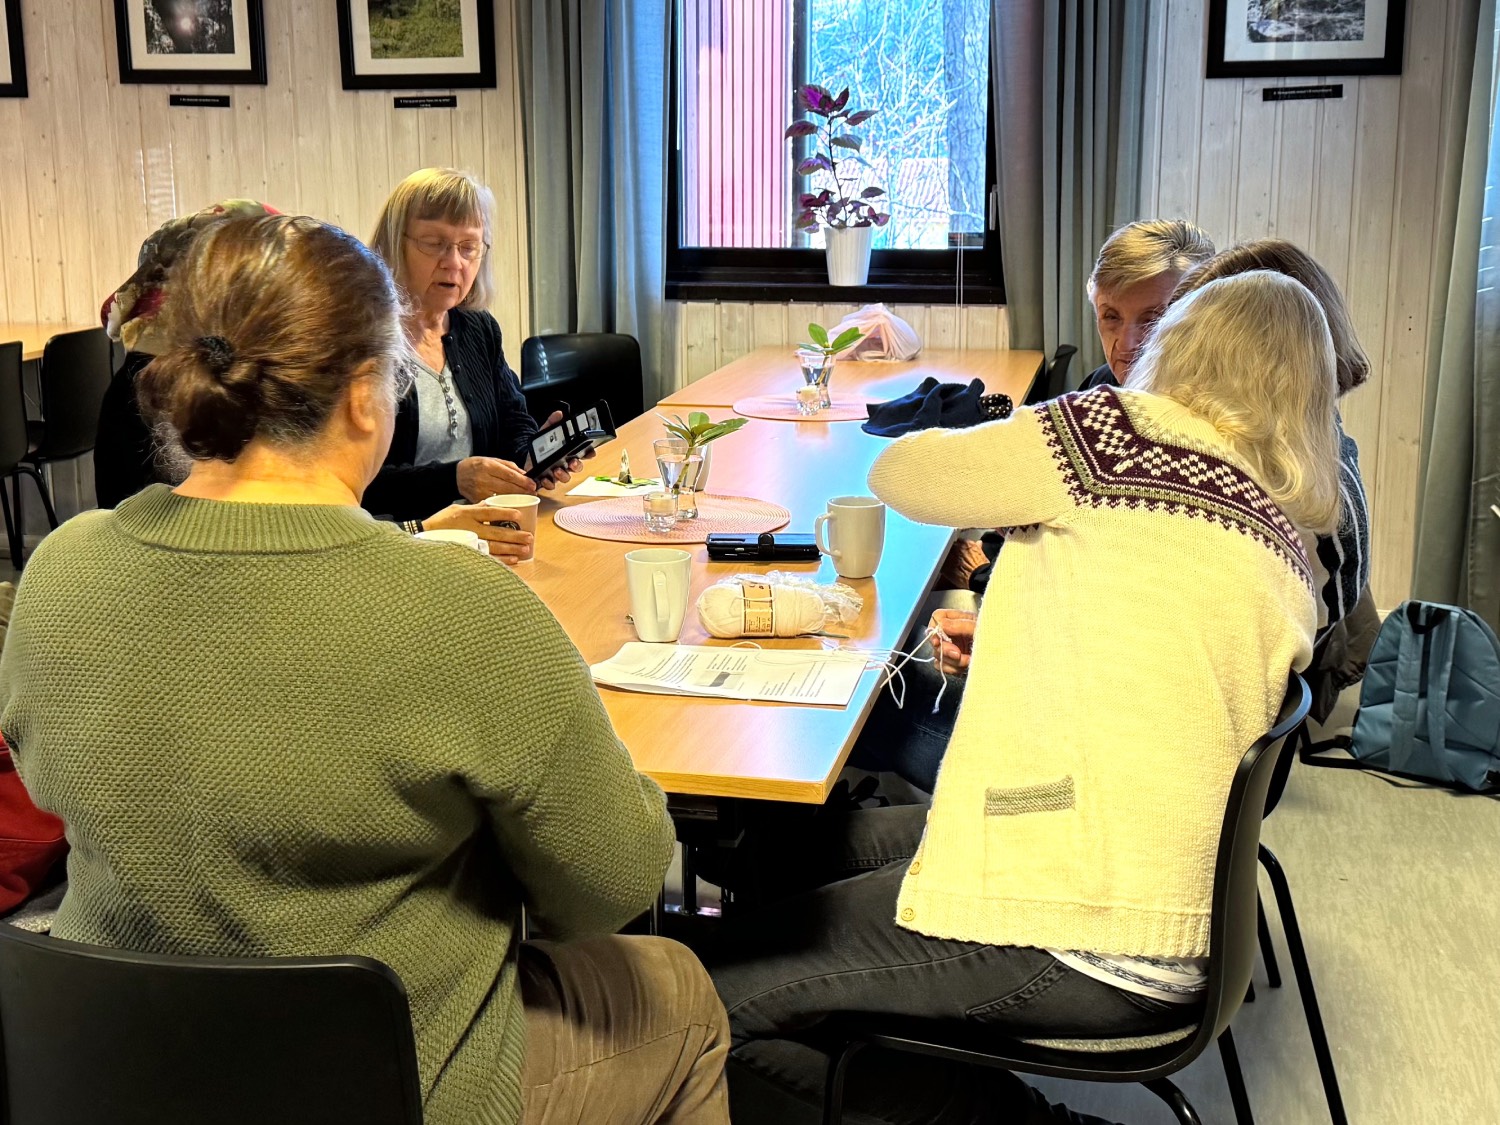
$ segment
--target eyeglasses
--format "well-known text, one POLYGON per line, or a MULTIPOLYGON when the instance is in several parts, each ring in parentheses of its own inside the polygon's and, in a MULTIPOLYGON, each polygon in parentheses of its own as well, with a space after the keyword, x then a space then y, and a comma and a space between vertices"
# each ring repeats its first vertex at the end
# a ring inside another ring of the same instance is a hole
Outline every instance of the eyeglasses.
POLYGON ((456 248, 460 258, 470 262, 476 261, 490 248, 488 243, 470 241, 454 242, 439 238, 416 238, 403 234, 403 237, 414 244, 420 253, 429 258, 436 260, 444 259, 451 248, 456 248))

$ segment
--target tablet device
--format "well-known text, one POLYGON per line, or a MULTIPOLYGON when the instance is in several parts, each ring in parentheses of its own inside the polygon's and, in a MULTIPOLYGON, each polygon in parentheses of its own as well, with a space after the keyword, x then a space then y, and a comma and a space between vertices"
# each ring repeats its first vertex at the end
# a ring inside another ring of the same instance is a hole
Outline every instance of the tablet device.
POLYGON ((553 469, 585 454, 616 437, 607 402, 601 400, 586 410, 566 416, 559 422, 538 432, 530 442, 529 466, 525 472, 530 479, 539 480, 553 469))

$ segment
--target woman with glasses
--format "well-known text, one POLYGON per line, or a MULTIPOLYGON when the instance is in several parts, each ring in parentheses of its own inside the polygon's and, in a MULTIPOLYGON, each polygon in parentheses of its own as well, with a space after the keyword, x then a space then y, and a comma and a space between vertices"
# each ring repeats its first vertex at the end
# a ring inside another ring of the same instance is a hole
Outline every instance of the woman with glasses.
MULTIPOLYGON (((385 203, 370 245, 388 265, 408 300, 404 328, 414 354, 411 364, 412 386, 401 398, 387 462, 365 494, 364 505, 370 512, 398 519, 415 532, 422 517, 462 499, 475 506, 494 494, 534 493, 538 486, 524 473, 529 442, 539 428, 529 414, 517 377, 504 358, 500 327, 488 310, 494 288, 488 253, 492 239, 494 202, 491 191, 470 173, 434 168, 415 172, 399 184, 385 203)), ((525 553, 524 533, 495 526, 516 516, 504 509, 465 508, 475 530, 488 540, 491 554, 514 557, 525 553)), ((541 481, 543 489, 569 480, 567 469, 555 470, 541 481)))

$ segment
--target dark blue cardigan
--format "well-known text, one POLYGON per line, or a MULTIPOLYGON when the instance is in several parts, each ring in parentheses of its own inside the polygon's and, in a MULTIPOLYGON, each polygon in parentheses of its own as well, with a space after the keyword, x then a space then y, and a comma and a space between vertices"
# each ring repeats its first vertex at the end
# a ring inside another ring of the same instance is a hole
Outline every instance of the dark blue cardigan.
MULTIPOLYGON (((449 330, 441 342, 457 391, 469 413, 473 440, 471 455, 494 457, 524 465, 530 441, 538 428, 528 412, 519 381, 503 356, 501 329, 488 311, 456 309, 449 312, 449 330)), ((420 519, 431 515, 459 498, 456 477, 457 461, 414 465, 418 433, 417 398, 415 387, 399 402, 392 442, 384 466, 364 494, 363 506, 374 514, 399 520, 420 519)))

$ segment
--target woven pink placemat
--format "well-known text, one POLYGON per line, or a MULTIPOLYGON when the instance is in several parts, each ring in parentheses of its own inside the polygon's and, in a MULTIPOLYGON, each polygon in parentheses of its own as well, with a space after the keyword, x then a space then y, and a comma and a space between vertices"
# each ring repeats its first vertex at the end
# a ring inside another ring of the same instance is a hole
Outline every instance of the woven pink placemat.
POLYGON ((868 418, 867 405, 869 400, 862 396, 836 392, 831 406, 813 415, 804 415, 799 412, 795 395, 788 393, 753 396, 735 402, 732 407, 735 413, 745 417, 802 422, 862 421, 868 418))
POLYGON ((557 526, 571 533, 598 539, 637 543, 704 543, 708 533, 756 534, 784 527, 790 520, 790 511, 773 503, 746 497, 706 494, 697 496, 699 516, 692 521, 680 521, 670 532, 652 532, 645 527, 641 496, 629 496, 606 499, 559 508, 552 516, 557 526))

